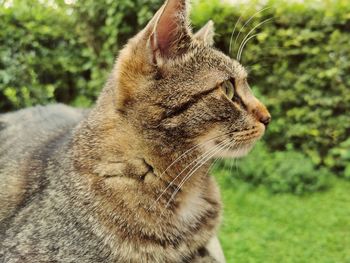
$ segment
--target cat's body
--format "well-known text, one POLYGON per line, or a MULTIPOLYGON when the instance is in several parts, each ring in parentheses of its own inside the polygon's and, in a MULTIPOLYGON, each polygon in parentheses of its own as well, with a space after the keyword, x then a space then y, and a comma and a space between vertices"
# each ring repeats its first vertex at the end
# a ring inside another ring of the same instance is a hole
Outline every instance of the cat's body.
POLYGON ((204 263, 225 262, 216 238, 216 233, 220 220, 221 203, 218 189, 213 178, 208 175, 211 159, 220 156, 236 157, 246 154, 263 134, 270 118, 266 109, 252 94, 247 83, 244 68, 234 61, 211 47, 213 32, 210 23, 195 35, 189 32, 186 1, 168 0, 145 29, 132 39, 120 54, 114 69, 94 108, 88 112, 74 109, 61 105, 30 109, 0 116, 0 262, 127 262, 204 263))
MULTIPOLYGON (((119 193, 108 193, 107 190, 102 190, 104 182, 90 177, 88 173, 83 178, 74 165, 74 154, 72 148, 75 128, 84 116, 84 112, 60 105, 46 107, 40 107, 23 110, 17 113, 0 116, 0 120, 2 124, 0 152, 4 155, 1 159, 0 188, 0 203, 9 205, 1 208, 0 257, 5 262, 185 262, 197 253, 200 248, 204 254, 203 243, 200 242, 192 247, 193 252, 184 244, 212 236, 219 213, 219 203, 215 186, 210 185, 212 180, 207 176, 205 187, 201 187, 208 199, 212 191, 211 199, 201 201, 207 205, 207 213, 194 213, 190 216, 198 216, 197 222, 193 220, 185 227, 185 218, 178 220, 172 218, 166 223, 166 217, 160 217, 160 211, 147 211, 154 198, 147 200, 147 195, 153 190, 144 188, 145 179, 137 178, 109 178, 111 184, 120 184, 119 193), (136 199, 130 205, 127 201, 134 197, 136 199), (21 147, 12 147, 17 144, 21 147), (211 187, 215 190, 206 189, 211 187), (10 180, 9 184, 4 182, 10 180), (112 199, 111 194, 115 195, 112 199)), ((140 168, 140 177, 148 172, 136 163, 130 165, 130 169, 140 168)), ((194 195, 195 205, 201 205, 194 195)))

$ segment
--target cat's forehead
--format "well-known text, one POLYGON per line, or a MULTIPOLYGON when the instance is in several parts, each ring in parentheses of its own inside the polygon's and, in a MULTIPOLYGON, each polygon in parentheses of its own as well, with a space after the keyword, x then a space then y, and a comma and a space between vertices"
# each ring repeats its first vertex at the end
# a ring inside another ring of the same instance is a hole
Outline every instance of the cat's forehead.
POLYGON ((233 59, 231 59, 231 62, 233 66, 233 70, 232 71, 236 78, 241 79, 246 79, 248 76, 248 74, 245 68, 237 61, 233 59))
POLYGON ((220 51, 213 48, 206 48, 196 52, 194 55, 194 58, 201 67, 206 67, 210 71, 219 71, 227 77, 233 77, 239 79, 247 79, 248 74, 245 68, 236 60, 231 58, 220 51))

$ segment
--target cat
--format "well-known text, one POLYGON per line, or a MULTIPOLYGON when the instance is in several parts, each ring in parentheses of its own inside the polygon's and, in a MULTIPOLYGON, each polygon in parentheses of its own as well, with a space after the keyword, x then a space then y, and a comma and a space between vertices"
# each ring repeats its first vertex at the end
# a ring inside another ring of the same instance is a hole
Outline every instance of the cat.
POLYGON ((145 28, 128 42, 117 58, 114 68, 94 107, 90 110, 81 110, 62 105, 40 106, 0 115, 0 262, 131 262, 202 263, 226 262, 216 235, 221 216, 221 204, 219 191, 215 181, 208 173, 213 157, 239 157, 245 155, 263 135, 271 117, 267 109, 252 93, 247 82, 247 73, 242 65, 213 48, 214 29, 211 21, 194 35, 191 31, 188 13, 189 3, 185 0, 167 0, 145 28))

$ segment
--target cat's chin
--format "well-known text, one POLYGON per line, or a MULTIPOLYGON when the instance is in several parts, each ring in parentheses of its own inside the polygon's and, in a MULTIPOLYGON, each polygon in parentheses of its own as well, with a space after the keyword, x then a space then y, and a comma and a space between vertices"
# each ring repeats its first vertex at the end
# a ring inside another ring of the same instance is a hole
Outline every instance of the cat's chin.
POLYGON ((251 144, 243 145, 238 148, 231 148, 220 151, 215 157, 220 158, 241 158, 245 156, 251 151, 255 144, 256 143, 249 143, 251 144))

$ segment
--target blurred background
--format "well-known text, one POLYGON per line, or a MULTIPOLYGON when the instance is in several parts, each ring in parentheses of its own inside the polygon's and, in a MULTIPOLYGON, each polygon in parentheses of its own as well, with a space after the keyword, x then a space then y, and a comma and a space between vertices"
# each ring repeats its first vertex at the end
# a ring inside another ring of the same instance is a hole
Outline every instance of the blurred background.
MULTIPOLYGON (((350 15, 350 2, 346 0, 302 1, 194 0, 192 10, 193 29, 198 29, 211 18, 216 24, 216 47, 236 59, 241 44, 246 44, 242 53, 242 63, 249 72, 249 81, 255 93, 268 107, 274 120, 263 140, 247 158, 236 160, 218 160, 212 171, 221 185, 225 208, 220 237, 229 262, 308 262, 350 262, 350 15)), ((79 107, 91 107, 102 88, 119 50, 127 40, 143 27, 161 5, 164 0, 0 0, 0 113, 40 104, 60 102, 79 107)))

